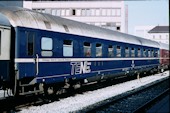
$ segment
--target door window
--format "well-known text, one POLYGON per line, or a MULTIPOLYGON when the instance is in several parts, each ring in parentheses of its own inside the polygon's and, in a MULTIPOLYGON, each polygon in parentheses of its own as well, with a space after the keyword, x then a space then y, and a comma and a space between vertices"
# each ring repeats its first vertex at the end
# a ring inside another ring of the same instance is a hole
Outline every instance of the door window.
POLYGON ((35 34, 31 32, 27 32, 27 53, 29 56, 33 56, 34 52, 34 40, 35 34))

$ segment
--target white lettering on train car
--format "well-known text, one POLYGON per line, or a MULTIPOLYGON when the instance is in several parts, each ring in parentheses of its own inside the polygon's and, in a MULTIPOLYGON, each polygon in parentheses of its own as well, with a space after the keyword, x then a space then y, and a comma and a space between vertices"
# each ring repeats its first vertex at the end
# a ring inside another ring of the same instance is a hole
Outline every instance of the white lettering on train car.
POLYGON ((86 62, 71 62, 70 65, 72 66, 71 71, 71 75, 73 75, 76 74, 74 75, 81 74, 90 73, 91 72, 90 65, 91 67, 91 62, 90 62, 84 61, 86 62))

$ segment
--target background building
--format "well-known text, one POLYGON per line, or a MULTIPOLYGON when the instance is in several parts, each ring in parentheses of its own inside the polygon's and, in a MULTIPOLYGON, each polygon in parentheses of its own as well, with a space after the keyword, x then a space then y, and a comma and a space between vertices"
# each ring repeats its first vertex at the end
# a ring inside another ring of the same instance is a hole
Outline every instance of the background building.
POLYGON ((169 44, 169 26, 136 26, 134 31, 134 35, 148 39, 160 42, 169 44))
POLYGON ((51 14, 56 16, 60 16, 66 18, 78 21, 83 22, 94 25, 99 26, 106 28, 123 32, 127 32, 128 30, 124 27, 127 26, 128 28, 127 23, 127 13, 125 17, 125 8, 124 1, 120 0, 73 0, 54 0, 56 1, 50 0, 46 1, 42 0, 43 1, 38 0, 34 1, 24 1, 23 6, 23 7, 38 11, 39 12, 51 14))
POLYGON ((169 44, 169 26, 156 26, 148 32, 150 35, 150 39, 160 42, 169 44))

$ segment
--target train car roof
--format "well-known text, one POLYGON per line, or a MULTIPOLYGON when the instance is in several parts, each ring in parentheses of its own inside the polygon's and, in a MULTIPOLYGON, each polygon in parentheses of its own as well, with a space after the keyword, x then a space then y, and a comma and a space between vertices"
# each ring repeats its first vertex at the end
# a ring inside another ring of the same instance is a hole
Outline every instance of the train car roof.
POLYGON ((159 42, 160 46, 160 49, 170 50, 169 44, 167 44, 159 42))
MULTIPOLYGON (((115 41, 128 43, 133 44, 146 46, 155 47, 159 48, 159 43, 149 40, 134 36, 125 34, 117 31, 110 30, 95 26, 75 21, 62 18, 57 16, 53 16, 48 14, 41 13, 27 9, 18 7, 0 7, 0 13, 1 13, 7 17, 10 22, 10 24, 14 27, 20 26, 21 27, 25 27, 39 29, 45 30, 58 32, 72 34, 77 35, 90 37, 102 39, 115 41)), ((0 17, 1 19, 1 15, 0 17)))

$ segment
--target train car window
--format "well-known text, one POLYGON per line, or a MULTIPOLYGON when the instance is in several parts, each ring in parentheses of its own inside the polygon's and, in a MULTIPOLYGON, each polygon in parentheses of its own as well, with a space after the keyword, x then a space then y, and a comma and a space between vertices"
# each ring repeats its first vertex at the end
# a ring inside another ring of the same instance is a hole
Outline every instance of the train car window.
POLYGON ((151 57, 151 52, 152 51, 148 50, 148 57, 151 57))
POLYGON ((102 55, 102 45, 98 43, 96 45, 96 57, 101 57, 102 55))
POLYGON ((140 57, 141 55, 141 50, 142 49, 138 48, 138 52, 137 56, 140 57))
POLYGON ((1 30, 0 32, 0 56, 1 54, 1 30))
POLYGON ((66 56, 70 57, 73 56, 73 42, 70 40, 64 40, 63 43, 63 56, 68 57, 66 56))
POLYGON ((121 47, 119 46, 117 46, 116 51, 116 55, 117 57, 121 57, 121 47))
POLYGON ((110 45, 108 47, 108 57, 113 57, 114 56, 113 51, 113 47, 114 46, 110 45))
POLYGON ((87 57, 91 57, 91 44, 88 42, 84 42, 84 56, 87 57))
POLYGON ((155 57, 159 57, 160 55, 160 54, 159 50, 155 50, 155 54, 154 55, 155 57))
POLYGON ((131 57, 135 57, 135 49, 133 48, 131 48, 131 57))
POLYGON ((151 57, 154 57, 154 50, 151 50, 151 57))
POLYGON ((129 57, 129 48, 127 46, 125 49, 125 57, 129 57))
POLYGON ((145 48, 143 51, 143 57, 146 57, 147 55, 147 50, 145 48))
POLYGON ((34 40, 35 34, 31 32, 27 32, 27 53, 30 57, 31 56, 34 54, 34 40))
POLYGON ((41 50, 42 48, 41 55, 44 56, 52 56, 53 52, 52 54, 53 45, 53 41, 52 38, 42 37, 41 42, 41 50))

